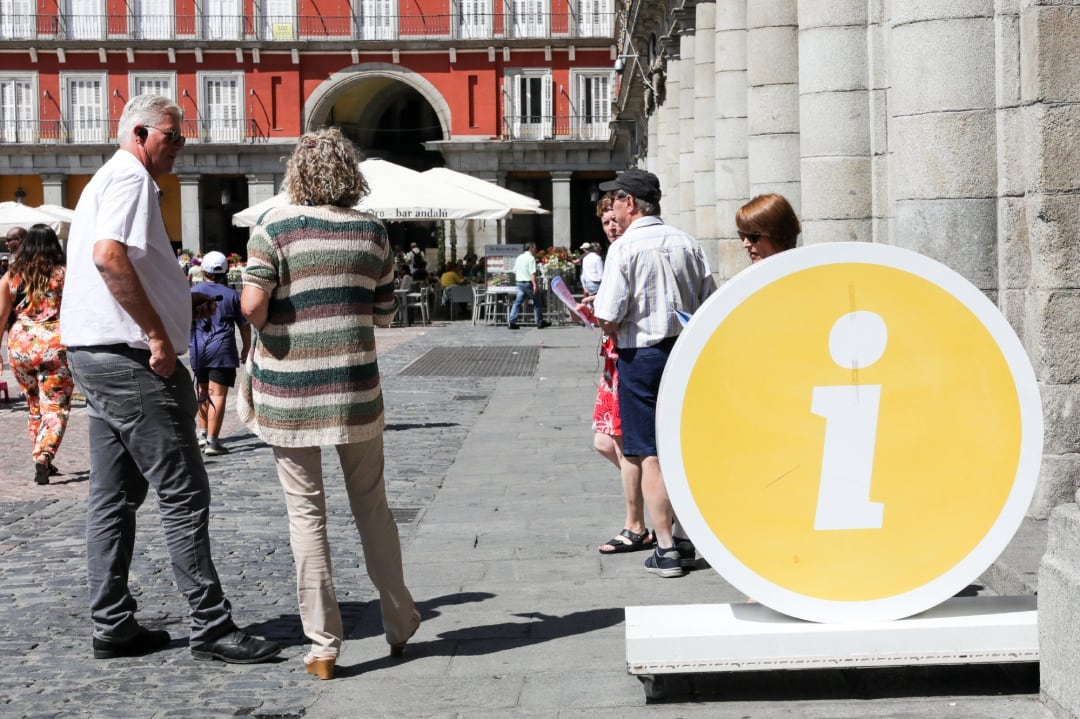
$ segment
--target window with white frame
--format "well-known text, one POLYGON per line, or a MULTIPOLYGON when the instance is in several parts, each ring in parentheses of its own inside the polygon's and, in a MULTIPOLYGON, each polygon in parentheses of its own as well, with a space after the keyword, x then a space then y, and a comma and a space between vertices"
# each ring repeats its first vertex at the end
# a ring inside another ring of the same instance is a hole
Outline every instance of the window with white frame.
POLYGON ((8 76, 0 76, 0 142, 7 143, 30 142, 35 140, 34 113, 33 103, 35 96, 33 89, 33 78, 29 76, 8 76))
POLYGON ((66 136, 70 142, 81 143, 99 143, 106 142, 108 138, 108 121, 106 103, 106 79, 104 74, 71 74, 63 76, 62 87, 64 94, 64 123, 66 136))
POLYGON ((105 3, 101 0, 67 0, 67 12, 65 18, 67 30, 67 37, 73 39, 104 39, 106 26, 105 19, 105 3))
POLYGON ((129 73, 130 97, 146 94, 155 94, 160 95, 176 101, 175 82, 175 75, 171 73, 129 73))
POLYGON ((506 80, 508 103, 506 114, 510 139, 544 139, 552 136, 552 80, 549 69, 518 69, 508 71, 506 80))
POLYGON ((492 37, 492 0, 459 0, 456 4, 457 9, 458 35, 461 39, 486 39, 492 37))
POLYGON ((358 38, 365 40, 382 40, 395 39, 397 32, 397 22, 396 11, 397 3, 392 0, 354 0, 353 6, 357 8, 357 14, 356 21, 358 38))
POLYGON ((207 73, 201 77, 201 92, 200 115, 201 134, 205 141, 232 143, 240 142, 245 138, 242 101, 243 97, 243 73, 207 73))
POLYGON ((271 40, 292 40, 296 38, 297 31, 296 24, 296 14, 294 0, 263 0, 262 5, 263 38, 271 40))
POLYGON ((211 40, 230 40, 241 39, 243 14, 240 0, 204 0, 203 6, 202 33, 204 39, 211 40))
POLYGON ((26 39, 34 37, 34 24, 36 17, 36 2, 32 0, 0 0, 0 39, 26 39))
POLYGON ((511 15, 511 35, 518 38, 525 37, 539 38, 547 36, 547 21, 550 10, 549 0, 511 0, 505 4, 509 8, 511 15))
POLYGON ((174 0, 129 0, 129 6, 133 15, 133 28, 136 37, 140 39, 168 39, 173 37, 174 27, 174 0))
POLYGON ((611 117, 611 112, 613 73, 609 70, 580 71, 571 70, 572 95, 571 99, 574 133, 580 139, 603 140, 609 136, 609 124, 611 117))
POLYGON ((577 7, 577 36, 582 37, 613 37, 613 21, 614 15, 612 5, 612 0, 578 0, 577 7))

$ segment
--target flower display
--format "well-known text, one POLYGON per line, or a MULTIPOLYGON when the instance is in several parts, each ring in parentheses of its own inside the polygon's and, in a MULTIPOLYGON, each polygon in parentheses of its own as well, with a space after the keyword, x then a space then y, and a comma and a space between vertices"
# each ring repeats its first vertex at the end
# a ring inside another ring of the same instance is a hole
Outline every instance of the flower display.
POLYGON ((540 270, 545 277, 564 274, 572 271, 579 256, 578 252, 572 251, 565 247, 556 246, 540 250, 537 254, 537 261, 540 270))

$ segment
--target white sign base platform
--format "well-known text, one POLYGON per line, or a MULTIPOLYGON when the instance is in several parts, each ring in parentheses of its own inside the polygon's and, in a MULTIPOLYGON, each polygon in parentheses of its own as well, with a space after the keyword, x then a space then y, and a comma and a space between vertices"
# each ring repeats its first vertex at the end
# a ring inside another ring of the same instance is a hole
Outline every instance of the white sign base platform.
POLYGON ((956 597, 916 616, 888 622, 814 623, 788 617, 759 604, 711 604, 626 607, 626 650, 628 673, 641 677, 648 698, 658 698, 662 691, 655 675, 689 673, 990 663, 1034 662, 1039 660, 1036 602, 1035 596, 993 597, 956 597))

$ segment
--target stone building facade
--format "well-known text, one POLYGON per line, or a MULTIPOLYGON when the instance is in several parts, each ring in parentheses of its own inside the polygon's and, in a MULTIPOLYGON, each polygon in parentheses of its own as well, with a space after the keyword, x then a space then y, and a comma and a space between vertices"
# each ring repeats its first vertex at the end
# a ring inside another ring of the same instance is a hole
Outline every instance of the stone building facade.
POLYGON ((664 218, 701 238, 722 280, 748 264, 735 233, 734 210, 753 195, 776 191, 789 197, 803 221, 803 244, 845 240, 893 244, 926 254, 957 270, 995 301, 1021 337, 1035 368, 1044 404, 1046 431, 1041 477, 1029 514, 1038 519, 1050 518, 1050 547, 1041 569, 1039 594, 1044 696, 1063 716, 1080 715, 1080 640, 1080 610, 1073 599, 1080 588, 1080 514, 1075 506, 1080 457, 1080 125, 1080 4, 1075 0, 647 0, 629 3, 621 48, 616 130, 638 164, 658 174, 665 189, 664 218))

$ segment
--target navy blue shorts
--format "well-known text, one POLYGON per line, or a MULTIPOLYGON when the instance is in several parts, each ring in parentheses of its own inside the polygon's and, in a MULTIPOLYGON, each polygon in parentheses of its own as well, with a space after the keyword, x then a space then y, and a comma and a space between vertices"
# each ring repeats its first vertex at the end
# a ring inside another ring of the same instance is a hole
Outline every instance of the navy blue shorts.
POLYGON ((656 402, 663 371, 676 338, 670 337, 651 347, 643 348, 618 348, 618 394, 620 417, 623 435, 623 455, 631 457, 657 456, 655 417, 656 402))
POLYGON ((199 384, 208 384, 208 382, 213 382, 219 385, 230 387, 234 387, 237 374, 236 368, 218 368, 200 368, 196 373, 196 378, 199 384))

